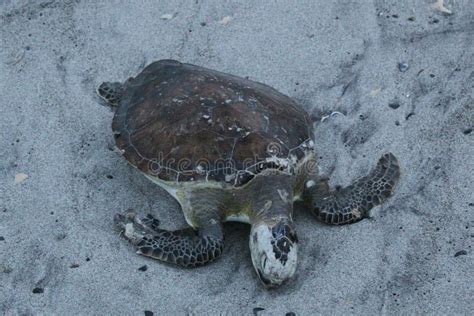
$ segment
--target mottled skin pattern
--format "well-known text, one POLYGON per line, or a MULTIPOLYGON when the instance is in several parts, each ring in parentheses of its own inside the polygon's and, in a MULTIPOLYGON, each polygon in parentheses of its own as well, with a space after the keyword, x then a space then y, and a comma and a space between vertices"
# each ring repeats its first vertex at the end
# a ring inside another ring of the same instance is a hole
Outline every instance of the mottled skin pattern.
POLYGON ((196 230, 190 227, 175 231, 169 231, 158 228, 156 224, 156 220, 150 215, 143 219, 138 218, 134 213, 129 213, 125 215, 117 214, 115 218, 116 223, 124 229, 125 235, 138 248, 137 253, 163 261, 173 263, 185 267, 197 267, 213 261, 223 252, 223 239, 222 228, 220 224, 214 225, 198 230, 196 230), (146 220, 155 222, 155 225, 150 225, 146 220))
POLYGON ((304 199, 308 208, 317 219, 325 223, 337 225, 353 223, 361 219, 369 216, 369 210, 375 206, 380 204, 390 196, 399 177, 400 173, 398 162, 393 154, 389 153, 383 155, 374 169, 368 175, 357 180, 349 186, 332 192, 327 191, 325 192, 316 193, 316 185, 305 189, 304 195, 304 199))
POLYGON ((292 218, 294 200, 304 200, 309 210, 321 222, 338 225, 352 223, 367 217, 371 208, 380 204, 391 195, 400 175, 397 159, 390 153, 382 156, 376 166, 369 174, 343 189, 331 190, 328 185, 328 179, 319 175, 313 145, 313 131, 307 113, 288 97, 265 85, 204 68, 169 60, 154 62, 135 78, 130 78, 124 83, 102 83, 97 93, 116 110, 112 126, 117 146, 130 164, 136 167, 150 179, 161 186, 176 198, 190 227, 174 231, 159 229, 159 221, 151 215, 141 218, 132 213, 116 216, 115 221, 125 237, 136 246, 140 254, 185 267, 197 267, 213 261, 223 253, 224 243, 222 223, 226 221, 239 221, 251 224, 249 243, 253 264, 260 279, 265 287, 279 286, 296 272, 298 240, 292 218), (218 165, 224 161, 232 164, 218 165))

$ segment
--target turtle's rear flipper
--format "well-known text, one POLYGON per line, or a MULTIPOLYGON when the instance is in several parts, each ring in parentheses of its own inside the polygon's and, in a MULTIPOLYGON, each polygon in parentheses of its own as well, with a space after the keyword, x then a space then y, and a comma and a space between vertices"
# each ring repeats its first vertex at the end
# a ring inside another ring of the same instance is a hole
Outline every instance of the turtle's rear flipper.
POLYGON ((373 170, 368 175, 357 180, 351 185, 342 189, 330 192, 320 197, 315 197, 312 203, 311 212, 321 221, 325 223, 337 225, 353 223, 369 216, 369 210, 375 206, 380 204, 391 195, 398 180, 400 175, 400 170, 398 162, 395 156, 391 153, 387 153, 382 156, 373 170))
POLYGON ((122 84, 117 82, 104 82, 98 87, 97 92, 97 94, 108 103, 111 107, 117 107, 120 100, 120 99, 122 91, 122 84))
POLYGON ((204 265, 213 261, 223 253, 223 237, 221 224, 217 223, 212 226, 196 230, 191 227, 174 231, 168 231, 155 227, 151 228, 144 225, 144 221, 136 218, 134 214, 127 214, 125 215, 117 214, 115 218, 115 223, 123 232, 124 237, 137 247, 137 253, 156 259, 188 268, 196 267, 204 265))

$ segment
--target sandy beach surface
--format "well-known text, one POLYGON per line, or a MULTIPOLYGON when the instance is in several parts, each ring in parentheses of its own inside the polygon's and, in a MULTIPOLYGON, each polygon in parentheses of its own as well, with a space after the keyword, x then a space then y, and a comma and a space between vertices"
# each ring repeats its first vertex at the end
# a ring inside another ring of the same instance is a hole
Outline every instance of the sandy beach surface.
POLYGON ((310 1, 46 1, 2 0, 0 10, 0 315, 175 315, 193 314, 298 315, 331 314, 385 315, 400 314, 468 315, 474 311, 474 266, 472 245, 474 238, 474 1, 444 1, 445 6, 433 5, 436 0, 310 1), (292 281, 277 290, 267 291, 259 284, 252 265, 248 245, 249 225, 235 223, 225 224, 226 246, 223 257, 208 266, 192 270, 181 269, 139 256, 114 230, 113 215, 131 208, 140 214, 154 213, 165 228, 176 229, 186 225, 177 201, 136 171, 115 151, 111 125, 113 113, 99 102, 94 90, 103 81, 121 81, 140 72, 148 63, 165 58, 191 63, 263 82, 294 98, 310 112, 315 122, 315 138, 322 171, 329 176, 331 185, 345 186, 369 171, 383 152, 393 152, 400 160, 402 175, 392 199, 372 210, 372 218, 349 226, 333 227, 319 223, 301 206, 296 207, 294 216, 300 241, 298 270, 292 281), (341 112, 326 119, 321 119, 334 111, 341 112))

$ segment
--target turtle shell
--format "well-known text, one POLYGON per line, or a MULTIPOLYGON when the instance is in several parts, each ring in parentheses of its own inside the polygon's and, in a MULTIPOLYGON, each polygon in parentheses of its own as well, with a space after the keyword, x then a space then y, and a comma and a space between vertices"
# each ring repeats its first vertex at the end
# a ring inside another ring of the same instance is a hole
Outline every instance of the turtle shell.
POLYGON ((233 186, 242 186, 264 169, 274 168, 293 173, 297 162, 303 158, 312 147, 312 125, 306 111, 287 96, 266 85, 224 73, 189 64, 185 64, 172 60, 161 60, 148 65, 137 77, 128 79, 124 85, 122 95, 112 125, 117 146, 129 162, 145 173, 165 181, 214 181, 226 183, 233 186))

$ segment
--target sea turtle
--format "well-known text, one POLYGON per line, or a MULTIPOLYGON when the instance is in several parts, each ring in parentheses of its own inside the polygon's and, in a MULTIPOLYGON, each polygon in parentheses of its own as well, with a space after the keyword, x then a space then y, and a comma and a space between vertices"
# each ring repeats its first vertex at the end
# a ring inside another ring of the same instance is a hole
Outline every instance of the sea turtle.
POLYGON ((171 194, 180 204, 186 220, 190 227, 173 231, 158 228, 159 221, 151 215, 140 217, 131 212, 115 215, 115 222, 125 237, 135 245, 139 254, 184 267, 198 267, 213 261, 223 253, 224 243, 222 223, 226 221, 238 221, 251 224, 249 242, 252 262, 259 278, 265 287, 278 286, 294 274, 297 264, 298 239, 292 219, 293 201, 304 200, 308 210, 324 223, 338 225, 356 222, 368 216, 369 210, 391 196, 400 173, 397 160, 392 153, 383 154, 376 166, 368 175, 355 181, 351 186, 330 191, 327 178, 318 174, 314 145, 313 124, 305 110, 287 96, 264 84, 198 66, 171 60, 160 60, 149 65, 138 75, 122 83, 102 83, 96 91, 115 111, 112 127, 117 147, 128 162, 139 170, 148 178, 171 194))

